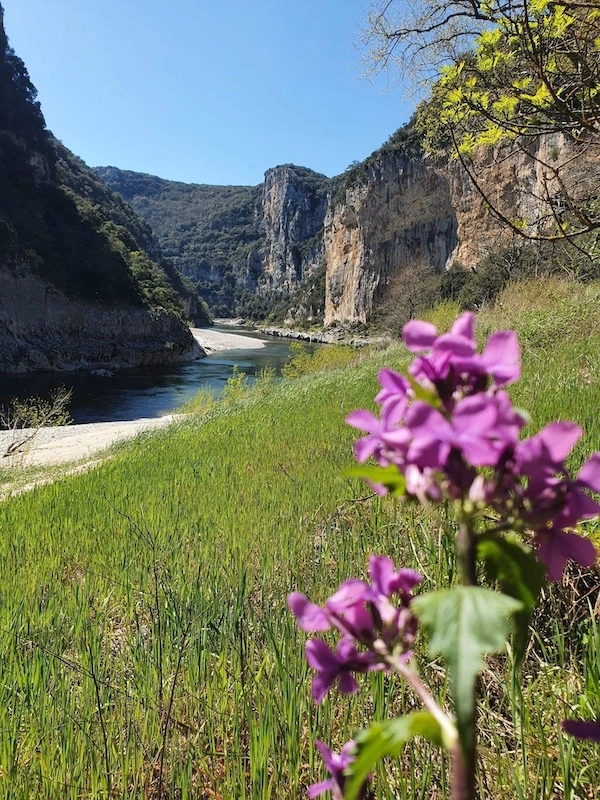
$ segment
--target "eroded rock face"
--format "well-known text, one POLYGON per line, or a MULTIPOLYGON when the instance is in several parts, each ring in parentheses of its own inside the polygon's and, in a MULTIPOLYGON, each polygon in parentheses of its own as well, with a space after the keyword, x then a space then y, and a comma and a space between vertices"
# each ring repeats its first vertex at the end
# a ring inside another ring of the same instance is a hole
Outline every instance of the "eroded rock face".
MULTIPOLYGON (((290 291, 323 264, 324 248, 322 233, 329 197, 322 184, 310 179, 317 173, 290 165, 284 165, 267 170, 263 184, 260 226, 266 237, 265 245, 261 250, 261 273, 258 283, 261 288, 290 291)), ((322 181, 326 180, 324 176, 318 176, 322 181)))
POLYGON ((33 275, 24 267, 0 270, 0 372, 11 373, 89 369, 108 369, 170 363, 193 359, 204 354, 194 341, 187 326, 174 316, 160 310, 152 311, 137 307, 118 306, 114 307, 69 299, 61 292, 33 275))
POLYGON ((587 149, 584 144, 578 145, 561 133, 552 133, 506 146, 492 149, 481 149, 476 155, 472 168, 481 191, 478 191, 458 161, 450 161, 437 167, 448 175, 451 200, 456 212, 458 227, 457 243, 447 266, 457 262, 469 268, 497 248, 507 244, 516 234, 490 210, 490 205, 511 222, 521 221, 531 233, 555 233, 552 208, 560 215, 562 203, 561 192, 554 170, 558 169, 561 180, 570 197, 584 205, 597 195, 600 188, 600 153, 592 148, 587 149))
POLYGON ((432 160, 406 157, 393 152, 380 152, 365 169, 360 179, 345 190, 342 200, 330 208, 325 221, 324 238, 326 269, 325 324, 365 322, 371 318, 375 306, 383 299, 390 280, 412 266, 422 264, 439 273, 456 263, 470 269, 497 248, 507 245, 516 234, 490 211, 490 203, 510 221, 522 220, 533 233, 553 224, 551 207, 560 208, 560 188, 552 169, 561 165, 561 178, 571 197, 581 200, 597 197, 600 189, 600 153, 590 150, 574 160, 575 146, 561 134, 550 134, 521 144, 483 150, 477 154, 473 166, 481 191, 476 188, 459 161, 447 159, 436 163, 432 160))
POLYGON ((367 322, 371 316, 374 307, 384 294, 388 281, 404 268, 416 263, 427 263, 439 272, 443 270, 457 244, 457 219, 452 203, 448 176, 417 159, 412 159, 392 153, 382 153, 368 168, 360 183, 347 189, 342 201, 329 210, 325 223, 324 236, 325 258, 327 267, 326 280, 325 325, 334 322, 367 322))

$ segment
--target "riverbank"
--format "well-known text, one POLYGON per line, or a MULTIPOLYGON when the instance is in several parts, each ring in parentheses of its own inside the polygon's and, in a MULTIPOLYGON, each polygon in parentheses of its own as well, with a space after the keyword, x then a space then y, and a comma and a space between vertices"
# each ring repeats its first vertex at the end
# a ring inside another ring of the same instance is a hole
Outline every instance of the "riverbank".
POLYGON ((303 331, 279 327, 257 327, 257 332, 267 335, 304 341, 309 343, 326 344, 336 344, 357 347, 361 347, 376 344, 388 345, 391 341, 390 337, 380 337, 352 336, 342 329, 334 329, 330 331, 303 331))
POLYGON ((260 339, 254 337, 239 334, 227 333, 209 328, 190 328, 191 332, 195 340, 202 349, 207 353, 236 349, 260 349, 266 346, 266 342, 260 339))
POLYGON ((167 426, 177 419, 181 419, 183 415, 168 415, 161 417, 124 421, 81 424, 42 428, 37 431, 26 429, 15 431, 0 431, 0 451, 3 455, 0 467, 10 467, 17 465, 21 467, 52 466, 88 459, 119 441, 133 437, 143 432, 167 426), (13 442, 26 440, 31 433, 33 438, 20 450, 9 456, 3 456, 13 442))
MULTIPOLYGON (((119 441, 132 438, 143 432, 165 427, 184 415, 170 414, 162 417, 80 424, 43 428, 35 432, 27 430, 12 431, 0 431, 0 468, 50 467, 89 460, 119 441), (34 434, 21 450, 9 456, 4 455, 13 442, 27 440, 32 433, 34 434)), ((262 349, 266 344, 263 340, 250 336, 222 332, 207 328, 192 328, 191 332, 199 346, 207 353, 243 349, 262 349)))

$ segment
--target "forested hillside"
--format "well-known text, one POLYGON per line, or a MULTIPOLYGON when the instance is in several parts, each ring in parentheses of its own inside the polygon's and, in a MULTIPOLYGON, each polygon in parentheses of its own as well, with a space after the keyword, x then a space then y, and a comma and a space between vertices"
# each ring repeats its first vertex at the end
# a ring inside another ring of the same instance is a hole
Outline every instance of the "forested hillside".
POLYGON ((301 284, 314 274, 317 257, 313 252, 315 243, 322 246, 322 229, 327 200, 337 186, 337 181, 303 167, 285 165, 266 172, 264 184, 257 186, 216 186, 176 182, 113 167, 98 167, 95 171, 112 189, 120 194, 157 234, 162 250, 182 274, 191 279, 197 292, 206 298, 215 314, 267 315, 277 304, 285 310, 296 303, 287 273, 295 273, 292 282, 301 284))
POLYGON ((190 316, 200 323, 209 319, 191 289, 186 287, 173 267, 163 260, 150 229, 75 156, 46 130, 44 118, 25 65, 9 45, 3 25, 3 10, 0 5, 0 344, 0 370, 16 371, 77 367, 100 363, 116 366, 176 359, 192 352, 194 346, 185 322, 190 316), (75 320, 95 318, 106 329, 94 332, 95 345, 87 354, 81 337, 85 325, 75 320), (121 346, 131 349, 131 355, 110 356, 121 346), (113 316, 102 323, 104 310, 113 316))

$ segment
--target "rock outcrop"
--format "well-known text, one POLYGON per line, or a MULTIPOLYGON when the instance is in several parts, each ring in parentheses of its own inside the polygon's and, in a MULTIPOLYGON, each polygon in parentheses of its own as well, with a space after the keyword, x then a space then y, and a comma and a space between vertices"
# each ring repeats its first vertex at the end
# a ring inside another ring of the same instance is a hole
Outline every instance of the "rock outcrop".
POLYGON ((324 264, 324 252, 323 229, 326 211, 330 200, 329 183, 325 177, 306 169, 284 164, 266 171, 262 192, 259 226, 265 237, 265 241, 260 251, 261 273, 258 282, 260 288, 291 292, 324 264))
MULTIPOLYGON (((387 286, 403 272, 421 265, 439 273, 456 263, 472 269, 484 258, 510 242, 515 233, 490 210, 490 203, 510 221, 522 220, 535 229, 552 224, 551 207, 559 208, 561 188, 553 175, 552 165, 569 164, 576 147, 561 134, 551 134, 522 143, 477 152, 472 168, 478 179, 479 191, 459 161, 446 158, 438 161, 383 148, 368 159, 328 211, 324 232, 326 276, 325 324, 367 322, 379 302, 385 298, 387 286)), ((563 182, 571 197, 581 198, 598 197, 600 185, 600 154, 590 150, 561 173, 563 182)))
POLYGON ((175 316, 161 309, 152 310, 119 304, 112 307, 67 297, 63 292, 32 274, 28 264, 10 269, 0 269, 0 371, 7 373, 93 369, 113 369, 180 362, 205 355, 192 339, 188 328, 175 316))
POLYGON ((192 280, 200 294, 208 301, 215 316, 237 315, 247 317, 264 317, 273 305, 282 303, 299 317, 323 313, 324 293, 320 293, 318 304, 312 297, 317 274, 324 271, 323 225, 326 211, 339 182, 306 168, 288 164, 275 167, 266 172, 264 183, 259 187, 215 186, 181 183, 111 167, 97 167, 96 173, 128 202, 135 211, 152 226, 163 250, 180 272, 192 280))
POLYGON ((394 153, 383 153, 371 161, 358 182, 346 188, 338 202, 330 208, 325 222, 324 237, 326 272, 325 325, 337 321, 347 323, 368 321, 389 280, 403 269, 417 262, 425 263, 441 273, 457 244, 457 218, 452 204, 449 177, 442 172, 431 169, 421 160, 394 153))
MULTIPOLYGON (((560 194, 550 166, 569 161, 572 147, 562 135, 553 134, 510 146, 480 151, 473 165, 485 198, 475 187, 460 162, 446 158, 432 159, 423 157, 416 132, 410 126, 396 132, 381 149, 337 178, 330 179, 301 167, 286 164, 267 171, 263 187, 214 187, 179 184, 104 167, 98 172, 152 223, 164 245, 175 242, 173 215, 178 212, 185 272, 198 280, 200 294, 207 293, 219 315, 235 315, 264 320, 273 310, 292 327, 308 319, 345 324, 369 322, 379 304, 386 301, 403 281, 420 280, 428 272, 440 273, 456 263, 471 268, 512 239, 511 229, 490 211, 489 200, 511 220, 549 220, 547 197, 560 194), (186 198, 193 197, 193 209, 186 198), (193 224, 197 234, 189 235, 193 224)), ((590 153, 563 173, 571 195, 598 196, 599 155, 590 153)))

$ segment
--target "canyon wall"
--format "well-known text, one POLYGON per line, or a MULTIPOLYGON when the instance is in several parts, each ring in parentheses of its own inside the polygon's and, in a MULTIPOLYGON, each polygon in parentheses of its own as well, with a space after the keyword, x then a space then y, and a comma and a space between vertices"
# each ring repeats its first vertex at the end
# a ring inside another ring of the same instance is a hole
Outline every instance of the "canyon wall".
POLYGON ((560 188, 551 173, 555 165, 569 163, 563 174, 569 193, 597 197, 600 164, 588 154, 571 162, 573 147, 562 134, 554 134, 479 152, 470 168, 478 174, 479 192, 458 160, 423 158, 415 131, 405 127, 362 163, 355 164, 342 175, 331 179, 305 168, 288 164, 269 169, 260 187, 222 187, 175 183, 111 168, 98 168, 98 173, 150 222, 178 268, 195 281, 198 292, 209 300, 216 314, 265 319, 271 315, 291 323, 312 320, 343 324, 366 323, 401 281, 418 281, 427 272, 440 273, 456 263, 470 269, 499 248, 508 245, 515 234, 490 211, 490 202, 510 220, 552 225, 551 208, 560 209, 560 188))
POLYGON ((112 369, 181 362, 205 355, 191 338, 188 328, 175 316, 161 309, 151 310, 124 304, 110 306, 67 297, 63 292, 33 274, 27 264, 0 269, 0 371, 7 373, 93 369, 103 368, 112 369))
POLYGON ((477 177, 479 191, 459 161, 446 158, 437 161, 384 148, 366 161, 328 210, 324 230, 326 274, 325 324, 364 322, 369 320, 392 280, 411 267, 423 265, 438 273, 457 263, 472 269, 485 257, 514 240, 515 234, 490 210, 490 203, 512 222, 527 221, 533 232, 542 228, 552 231, 551 208, 560 209, 561 188, 552 172, 555 166, 568 163, 570 168, 561 170, 563 186, 572 197, 584 198, 597 196, 600 171, 600 155, 591 151, 574 160, 575 147, 564 135, 556 133, 514 144, 479 151, 470 167, 477 177))
POLYGON ((409 158, 402 154, 384 153, 374 159, 362 173, 359 181, 345 189, 340 200, 329 209, 324 229, 326 273, 325 325, 334 322, 365 322, 370 319, 374 307, 384 294, 388 281, 409 265, 420 263, 431 265, 438 273, 444 269, 457 244, 457 218, 452 203, 448 176, 427 166, 423 161, 409 158))

